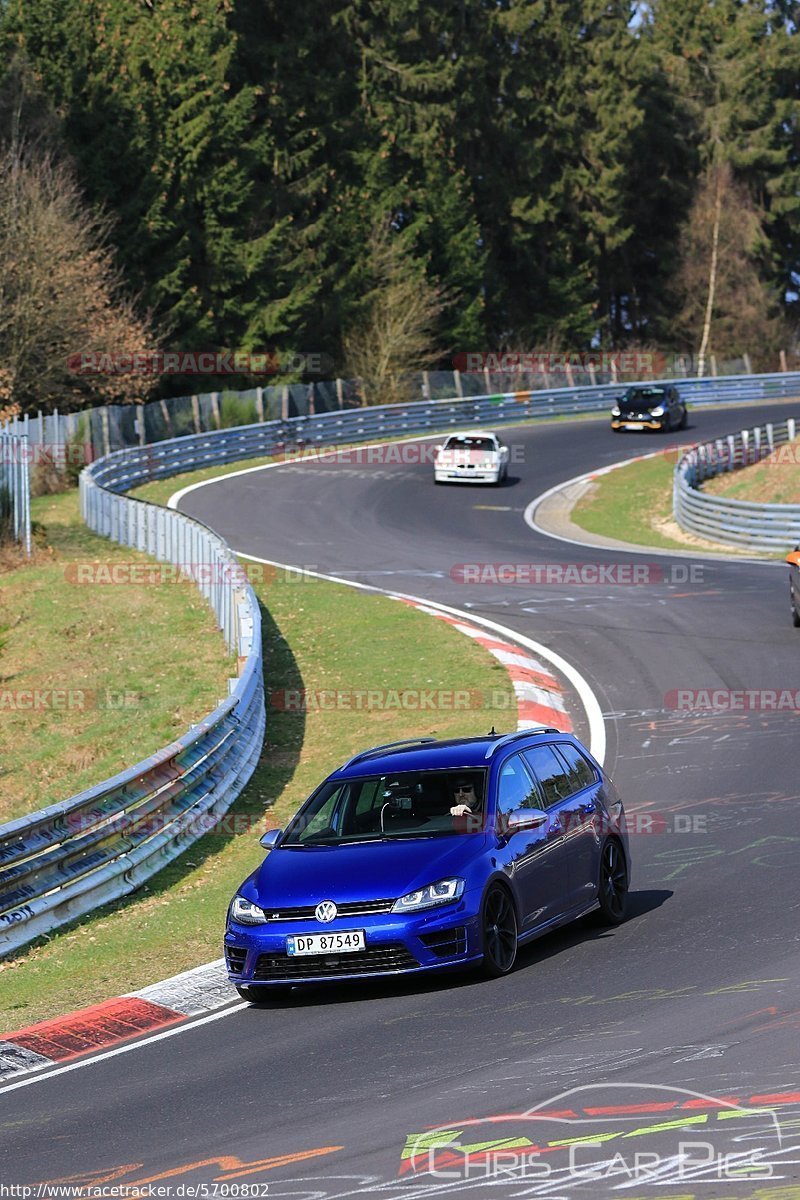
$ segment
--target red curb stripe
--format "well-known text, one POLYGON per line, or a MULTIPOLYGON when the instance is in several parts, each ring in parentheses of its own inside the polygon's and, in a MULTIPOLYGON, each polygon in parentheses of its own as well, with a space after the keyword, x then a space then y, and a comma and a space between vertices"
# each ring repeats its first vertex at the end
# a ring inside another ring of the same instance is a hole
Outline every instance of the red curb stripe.
MULTIPOLYGON (((498 639, 491 634, 483 634, 479 628, 473 626, 466 620, 428 609, 424 602, 418 602, 396 597, 404 604, 425 612, 451 625, 475 630, 482 635, 473 639, 489 651, 496 650, 526 658, 530 657, 524 648, 498 639)), ((517 699, 517 721, 533 721, 545 725, 555 725, 564 732, 573 732, 573 727, 567 713, 534 702, 517 699)), ((502 663, 512 682, 532 683, 542 690, 562 695, 564 689, 557 679, 533 667, 502 663)))
POLYGON ((523 700, 518 702, 518 721, 530 721, 547 726, 554 726, 562 732, 572 732, 572 726, 566 713, 560 710, 552 709, 540 704, 523 700))
POLYGON ((524 649, 511 643, 492 638, 481 633, 481 636, 474 639, 488 649, 501 651, 518 655, 525 654, 524 649))
POLYGON ((513 681, 529 683, 533 683, 546 691, 561 694, 563 690, 562 686, 552 677, 527 668, 505 666, 507 671, 513 681))
POLYGON ((176 1023, 185 1019, 185 1015, 166 1007, 136 998, 114 998, 103 1003, 60 1017, 38 1023, 6 1036, 2 1040, 18 1045, 55 1061, 63 1061, 74 1058, 88 1051, 118 1043, 144 1032, 176 1023))

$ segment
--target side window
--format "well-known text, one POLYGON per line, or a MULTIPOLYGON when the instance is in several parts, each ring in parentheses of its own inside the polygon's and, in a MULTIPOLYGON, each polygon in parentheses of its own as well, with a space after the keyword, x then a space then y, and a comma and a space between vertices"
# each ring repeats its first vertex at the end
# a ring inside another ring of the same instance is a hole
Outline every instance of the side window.
POLYGON ((556 754, 552 746, 547 743, 523 751, 524 758, 540 785, 545 799, 545 803, 549 807, 568 797, 574 790, 569 779, 565 763, 556 754))
POLYGON ((378 793, 382 782, 381 779, 365 780, 359 787, 359 792, 355 808, 356 816, 361 816, 371 811, 376 805, 379 799, 378 793))
POLYGON ((536 787, 527 770, 520 754, 514 754, 501 767, 498 784, 498 799, 497 808, 498 816, 505 816, 520 808, 542 808, 536 787))
POLYGON ((577 792, 596 783, 597 779, 596 771, 576 747, 568 743, 557 743, 556 750, 565 761, 568 769, 572 792, 577 792))

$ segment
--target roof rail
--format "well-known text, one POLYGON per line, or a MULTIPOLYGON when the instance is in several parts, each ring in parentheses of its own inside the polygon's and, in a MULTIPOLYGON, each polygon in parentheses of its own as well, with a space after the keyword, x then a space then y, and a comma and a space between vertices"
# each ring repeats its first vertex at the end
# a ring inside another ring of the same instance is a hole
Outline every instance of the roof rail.
POLYGON ((559 733, 563 732, 554 727, 537 726, 519 730, 500 737, 487 749, 485 757, 487 760, 491 758, 499 748, 519 738, 542 733, 559 733))
POLYGON ((423 737, 414 739, 404 739, 388 743, 367 749, 358 753, 349 759, 340 769, 344 769, 359 761, 370 757, 383 751, 396 748, 403 746, 412 746, 432 743, 438 740, 433 737, 423 737))

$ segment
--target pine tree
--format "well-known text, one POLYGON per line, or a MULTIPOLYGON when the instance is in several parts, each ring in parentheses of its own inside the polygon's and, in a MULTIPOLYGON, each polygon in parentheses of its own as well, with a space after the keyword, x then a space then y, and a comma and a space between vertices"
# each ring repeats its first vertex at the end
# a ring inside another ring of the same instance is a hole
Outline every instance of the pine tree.
POLYGON ((387 223, 407 254, 423 265, 430 284, 452 297, 440 317, 438 336, 442 348, 483 345, 484 257, 470 178, 459 156, 459 95, 470 83, 464 46, 462 6, 433 4, 426 0, 353 0, 342 14, 343 24, 359 53, 358 137, 354 140, 351 159, 360 197, 357 219, 362 231, 387 223))
MULTIPOLYGON (((730 167, 733 182, 746 188, 747 202, 758 213, 764 236, 759 242, 756 262, 768 293, 793 291, 800 262, 796 230, 800 209, 800 160, 798 143, 800 44, 791 20, 780 7, 764 0, 718 0, 712 5, 699 0, 658 0, 653 6, 653 43, 671 74, 685 117, 685 138, 695 147, 699 166, 697 186, 710 177, 718 181, 730 167)), ((757 251, 742 243, 738 253, 750 256, 757 251)), ((709 269, 705 288, 709 295, 711 273, 709 269)), ((695 332, 697 346, 703 341, 699 330, 695 332)))

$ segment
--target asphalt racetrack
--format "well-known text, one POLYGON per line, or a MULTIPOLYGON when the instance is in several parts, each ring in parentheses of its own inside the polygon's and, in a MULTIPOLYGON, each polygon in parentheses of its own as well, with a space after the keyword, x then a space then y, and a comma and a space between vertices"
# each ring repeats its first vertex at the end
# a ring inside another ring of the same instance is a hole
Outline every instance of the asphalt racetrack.
POLYGON ((800 821, 800 728, 797 711, 769 711, 769 693, 800 688, 800 631, 791 627, 785 566, 614 553, 557 542, 529 529, 522 516, 531 499, 563 480, 626 457, 796 414, 800 404, 694 412, 685 433, 613 435, 604 421, 557 422, 499 430, 514 454, 507 485, 435 487, 430 463, 286 462, 187 494, 179 507, 217 529, 237 551, 440 602, 501 623, 550 647, 580 670, 603 708, 608 742, 606 761, 633 821, 631 918, 617 930, 600 930, 587 919, 522 951, 512 975, 492 983, 456 976, 308 992, 262 1009, 240 1006, 129 1050, 1 1090, 0 1180, 5 1183, 113 1186, 169 1197, 522 1196, 800 1199, 800 821), (521 583, 464 582, 463 563, 646 566, 646 582, 521 583), (751 693, 745 710, 709 713, 676 710, 676 692, 719 688, 751 693))

